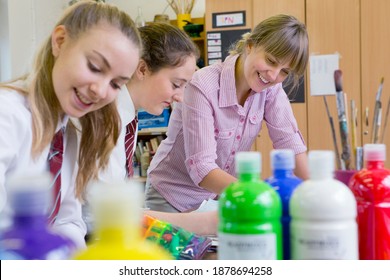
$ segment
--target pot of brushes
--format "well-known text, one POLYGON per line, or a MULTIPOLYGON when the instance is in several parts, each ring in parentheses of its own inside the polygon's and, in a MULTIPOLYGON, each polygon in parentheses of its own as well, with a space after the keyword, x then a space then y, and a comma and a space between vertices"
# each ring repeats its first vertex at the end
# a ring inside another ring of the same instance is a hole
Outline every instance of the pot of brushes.
POLYGON ((191 13, 196 0, 167 0, 168 3, 175 13, 177 17, 177 24, 180 29, 184 29, 182 28, 188 23, 186 22, 191 22, 191 13))

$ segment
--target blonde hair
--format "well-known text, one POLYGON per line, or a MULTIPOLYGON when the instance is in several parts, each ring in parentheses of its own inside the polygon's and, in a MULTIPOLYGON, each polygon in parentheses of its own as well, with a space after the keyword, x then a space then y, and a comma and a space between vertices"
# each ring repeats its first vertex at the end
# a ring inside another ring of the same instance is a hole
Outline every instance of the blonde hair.
POLYGON ((275 57, 283 63, 289 63, 292 70, 293 88, 299 85, 299 79, 305 72, 307 66, 309 55, 309 43, 307 31, 305 25, 292 16, 281 14, 268 18, 261 22, 254 28, 252 32, 244 34, 241 39, 231 48, 229 52, 231 55, 236 54, 243 54, 246 46, 262 47, 265 52, 270 54, 275 57))
MULTIPOLYGON (((58 123, 60 119, 61 106, 55 94, 52 78, 52 72, 55 61, 52 51, 51 35, 37 53, 32 72, 25 77, 19 79, 27 79, 27 89, 18 89, 21 93, 28 96, 32 113, 32 120, 33 136, 32 153, 33 157, 39 155, 52 140, 58 123)), ((106 168, 111 151, 115 147, 120 131, 120 119, 115 103, 113 102, 100 109, 89 113, 80 118, 81 128, 81 140, 78 161, 79 167, 76 179, 76 197, 82 199, 88 181, 97 178, 98 170, 106 168)), ((116 7, 102 2, 88 1, 80 1, 67 9, 55 26, 64 25, 71 39, 76 40, 91 28, 103 22, 117 28, 141 51, 142 44, 140 36, 134 22, 127 14, 116 7)))

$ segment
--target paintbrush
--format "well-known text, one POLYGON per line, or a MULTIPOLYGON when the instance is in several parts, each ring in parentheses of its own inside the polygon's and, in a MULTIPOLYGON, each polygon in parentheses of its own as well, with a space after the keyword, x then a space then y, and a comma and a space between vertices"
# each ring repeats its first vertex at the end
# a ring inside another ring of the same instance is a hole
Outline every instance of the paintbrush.
POLYGON ((342 167, 342 163, 338 147, 337 141, 334 124, 333 119, 333 118, 330 114, 329 107, 328 109, 328 105, 325 94, 323 97, 323 98, 325 105, 326 110, 330 125, 331 129, 332 136, 334 147, 336 159, 337 169, 339 170, 343 169, 342 167))
POLYGON ((378 142, 380 126, 381 124, 381 115, 380 117, 381 111, 381 97, 384 79, 382 76, 381 80, 376 96, 374 111, 373 121, 373 125, 371 138, 371 142, 375 144, 378 142))
POLYGON ((366 130, 365 130, 363 134, 366 135, 368 135, 369 121, 369 107, 367 107, 365 108, 365 112, 364 121, 366 130))
POLYGON ((363 167, 363 147, 357 147, 356 150, 355 167, 356 170, 361 170, 363 167))
POLYGON ((385 120, 383 129, 381 143, 384 143, 385 133, 386 135, 386 130, 388 122, 389 115, 390 109, 390 97, 388 101, 385 117, 385 120))
POLYGON ((345 169, 349 170, 351 167, 351 149, 349 144, 348 133, 348 124, 346 114, 345 99, 342 86, 342 70, 335 70, 334 74, 334 78, 336 90, 336 102, 338 115, 340 134, 341 141, 342 147, 342 152, 341 157, 345 165, 345 169))
MULTIPOLYGON (((357 143, 357 137, 356 133, 357 127, 357 112, 354 99, 353 101, 352 99, 350 102, 350 109, 351 111, 350 115, 351 139, 352 150, 356 163, 357 153, 356 155, 357 143)), ((356 169, 356 164, 355 167, 356 169)))

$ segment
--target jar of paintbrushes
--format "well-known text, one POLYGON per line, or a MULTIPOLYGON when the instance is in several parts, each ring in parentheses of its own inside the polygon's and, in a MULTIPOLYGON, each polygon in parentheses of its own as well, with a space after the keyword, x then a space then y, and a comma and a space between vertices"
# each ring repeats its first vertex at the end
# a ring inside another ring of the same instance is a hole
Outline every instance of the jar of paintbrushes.
POLYGON ((191 22, 191 13, 193 8, 196 1, 197 0, 167 0, 168 3, 175 13, 177 17, 177 26, 181 29, 183 29, 183 26, 190 22, 191 22))

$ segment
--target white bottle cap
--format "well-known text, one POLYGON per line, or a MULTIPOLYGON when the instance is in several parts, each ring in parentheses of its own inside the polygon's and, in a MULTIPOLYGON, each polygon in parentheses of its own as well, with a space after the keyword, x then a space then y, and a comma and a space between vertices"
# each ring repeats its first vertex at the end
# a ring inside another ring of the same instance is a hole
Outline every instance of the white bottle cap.
POLYGON ((271 158, 271 165, 273 170, 293 170, 295 167, 295 155, 293 151, 294 150, 286 149, 281 149, 277 150, 272 150, 270 154, 271 158))
POLYGON ((123 180, 116 183, 95 183, 92 187, 90 194, 90 201, 91 209, 96 218, 96 223, 97 227, 105 227, 129 225, 129 224, 140 225, 142 214, 142 207, 144 199, 143 194, 142 187, 140 183, 134 180, 129 180, 125 182, 123 180))
POLYGON ((385 161, 386 159, 386 148, 385 144, 365 144, 363 149, 364 151, 364 160, 367 161, 385 161))
POLYGON ((333 151, 319 150, 312 150, 314 151, 309 151, 308 157, 309 161, 309 168, 310 178, 315 180, 319 180, 328 178, 332 178, 335 166, 334 161, 335 160, 334 153, 333 151))
POLYGON ((235 159, 236 161, 236 170, 237 174, 250 173, 255 173, 260 174, 261 172, 261 154, 258 152, 238 152, 235 159))

